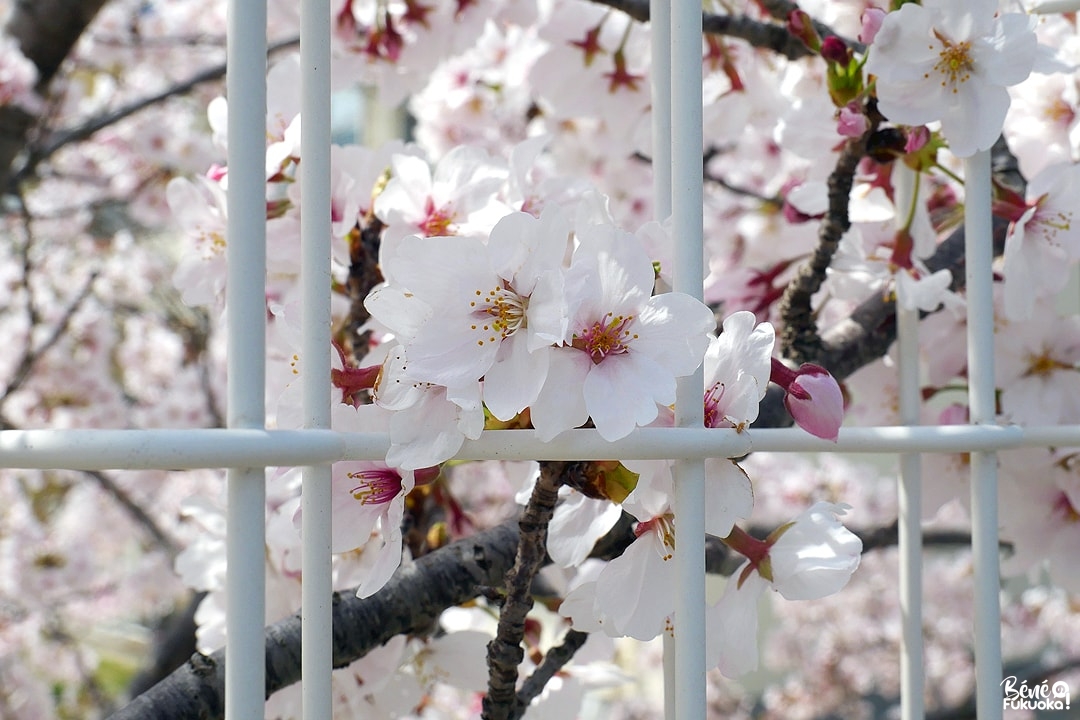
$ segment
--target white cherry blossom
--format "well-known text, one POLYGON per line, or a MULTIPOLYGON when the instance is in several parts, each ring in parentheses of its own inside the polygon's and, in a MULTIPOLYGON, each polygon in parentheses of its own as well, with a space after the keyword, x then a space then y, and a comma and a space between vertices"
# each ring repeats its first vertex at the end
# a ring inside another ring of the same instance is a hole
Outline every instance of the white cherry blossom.
POLYGON ((532 410, 532 422, 542 438, 549 439, 563 431, 581 425, 590 417, 601 436, 610 441, 626 436, 636 426, 646 425, 658 417, 658 405, 669 405, 675 401, 675 378, 692 373, 702 360, 714 322, 710 308, 682 292, 651 296, 655 275, 650 259, 634 236, 611 225, 591 225, 578 232, 579 242, 566 277, 567 305, 571 307, 566 346, 554 349, 546 382, 532 410))
POLYGON ((1010 101, 1006 87, 1023 82, 1032 70, 1037 50, 1033 19, 1018 13, 997 14, 998 0, 977 0, 961 3, 944 0, 925 0, 922 5, 907 3, 885 17, 871 47, 865 70, 877 76, 876 89, 880 111, 891 121, 915 126, 940 120, 942 133, 955 156, 966 157, 990 147, 1001 133, 1010 101))

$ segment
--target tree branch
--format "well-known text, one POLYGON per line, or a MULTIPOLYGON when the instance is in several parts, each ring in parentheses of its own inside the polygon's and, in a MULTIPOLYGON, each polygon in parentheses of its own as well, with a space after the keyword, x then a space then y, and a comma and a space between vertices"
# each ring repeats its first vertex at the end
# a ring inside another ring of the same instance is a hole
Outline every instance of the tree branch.
MULTIPOLYGON (((38 71, 37 93, 44 95, 63 61, 106 0, 18 0, 5 28, 6 33, 17 41, 23 54, 34 63, 38 71)), ((37 118, 19 106, 0 106, 0 188, 8 188, 12 164, 25 147, 27 135, 37 118)))
POLYGON ((525 681, 521 689, 517 694, 515 706, 510 715, 510 720, 520 720, 530 704, 543 690, 552 677, 568 663, 588 639, 588 633, 569 629, 564 638, 563 643, 550 649, 545 655, 541 663, 525 681))
MULTIPOLYGON (((513 561, 518 535, 513 520, 441 548, 398 569, 386 586, 376 595, 360 600, 352 589, 333 594, 333 667, 343 667, 398 635, 428 633, 444 609, 476 598, 483 587, 500 586, 513 561)), ((196 718, 213 720, 224 718, 225 652, 220 650, 208 656, 195 654, 186 664, 112 716, 113 720, 176 720, 196 718)), ((300 680, 301 616, 298 612, 266 629, 267 696, 300 680)))
POLYGON ((497 635, 488 645, 489 686, 483 704, 482 719, 487 720, 508 720, 515 706, 518 669, 525 655, 521 644, 524 635, 526 618, 533 605, 531 587, 533 578, 546 559, 548 525, 553 515, 564 473, 571 471, 575 464, 564 462, 543 462, 530 499, 520 519, 520 535, 515 562, 506 579, 506 597, 500 612, 497 635))
MULTIPOLYGON (((226 64, 222 64, 199 71, 187 79, 179 82, 155 94, 135 100, 125 105, 92 118, 75 127, 54 132, 38 145, 30 147, 26 162, 12 178, 11 182, 17 184, 32 176, 39 164, 47 159, 64 146, 87 139, 99 131, 143 110, 176 96, 184 95, 200 85, 220 79, 225 76, 227 69, 226 64)), ((283 49, 298 46, 300 38, 294 37, 271 44, 268 48, 268 54, 272 54, 283 49)))
MULTIPOLYGON (((801 41, 790 34, 784 26, 757 21, 744 15, 727 15, 703 13, 702 22, 704 33, 741 39, 754 47, 771 50, 790 59, 797 59, 813 54, 801 41)), ((648 0, 592 0, 595 2, 621 11, 640 22, 647 22, 650 17, 648 0)), ((828 30, 827 35, 836 35, 828 30)))
POLYGON ((866 150, 867 141, 876 128, 876 123, 872 123, 870 128, 858 139, 849 140, 845 145, 828 180, 828 210, 819 227, 818 243, 809 262, 800 267, 796 276, 788 285, 779 306, 784 322, 781 332, 781 351, 783 356, 797 363, 820 362, 822 343, 813 314, 811 304, 812 297, 824 283, 826 272, 844 234, 850 227, 848 209, 855 171, 866 150))

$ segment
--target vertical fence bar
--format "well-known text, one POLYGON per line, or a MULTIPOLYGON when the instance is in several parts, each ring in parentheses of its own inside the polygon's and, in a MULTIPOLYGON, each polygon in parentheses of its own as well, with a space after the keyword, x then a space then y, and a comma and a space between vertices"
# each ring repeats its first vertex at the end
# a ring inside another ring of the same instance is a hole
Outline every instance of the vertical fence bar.
MULTIPOLYGON (((970 423, 978 425, 995 423, 994 336, 994 311, 992 291, 991 161, 989 151, 982 151, 965 160, 965 253, 968 321, 968 370, 970 423)), ((975 585, 975 635, 977 713, 980 720, 996 720, 1002 717, 1000 686, 1002 671, 1001 657, 1000 584, 997 489, 997 456, 994 452, 978 451, 970 455, 972 527, 975 585)))
MULTIPOLYGON (((701 298, 703 294, 703 214, 702 9, 699 1, 676 0, 671 5, 671 66, 670 71, 672 131, 672 233, 675 240, 674 289, 701 298)), ((675 623, 676 719, 693 720, 705 717, 705 649, 704 462, 699 460, 676 460, 674 467, 675 561, 678 581, 675 623)), ((696 373, 678 381, 675 422, 678 427, 701 427, 703 423, 703 373, 700 367, 696 373)))
MULTIPOLYGON (((922 615, 922 599, 921 456, 913 452, 900 455, 900 480, 898 488, 898 528, 900 600, 903 642, 901 648, 901 720, 921 720, 924 716, 924 689, 922 615)), ((896 304, 899 377, 899 401, 901 422, 906 426, 919 425, 921 401, 919 343, 918 328, 919 310, 904 308, 903 286, 898 283, 896 304)), ((909 207, 901 198, 918 192, 918 177, 910 169, 897 165, 894 171, 898 209, 909 207)))
MULTIPOLYGON (((330 400, 331 306, 330 269, 331 243, 331 187, 330 160, 331 126, 330 63, 330 0, 305 0, 301 6, 301 191, 301 229, 302 251, 301 276, 303 308, 303 407, 305 428, 329 428, 331 424, 330 400)), ((332 713, 332 586, 331 533, 331 465, 318 465, 303 468, 302 515, 302 688, 303 717, 312 720, 330 720, 332 713)))
MULTIPOLYGON (((672 128, 671 105, 671 17, 669 0, 650 0, 650 9, 652 140, 651 159, 654 219, 662 222, 671 216, 672 199, 671 134, 672 128)), ((664 718, 675 718, 675 656, 674 639, 667 633, 663 633, 664 718)))
POLYGON ((670 0, 650 0, 651 52, 652 160, 654 218, 662 222, 672 214, 672 171, 671 160, 672 144, 671 79, 671 11, 670 0))
MULTIPOLYGON (((265 424, 265 228, 266 6, 263 0, 230 0, 228 11, 227 83, 228 114, 227 278, 226 295, 228 319, 228 425, 232 428, 263 428, 265 424)), ((265 620, 265 468, 235 468, 228 470, 226 617, 226 716, 232 720, 262 719, 265 700, 264 624, 265 620)))

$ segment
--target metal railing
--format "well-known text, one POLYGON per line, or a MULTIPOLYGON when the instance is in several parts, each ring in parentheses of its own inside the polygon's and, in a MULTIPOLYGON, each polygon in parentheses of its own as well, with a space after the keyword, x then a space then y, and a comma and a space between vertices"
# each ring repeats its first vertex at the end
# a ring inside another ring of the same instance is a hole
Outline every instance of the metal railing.
MULTIPOLYGON (((227 620, 226 718, 237 720, 263 717, 265 683, 263 622, 265 602, 264 552, 265 466, 303 466, 303 715, 310 720, 331 717, 331 637, 330 466, 342 459, 383 459, 390 441, 384 434, 344 434, 330 431, 330 333, 329 0, 306 0, 302 5, 302 183, 304 430, 270 431, 264 428, 265 340, 265 204, 266 8, 264 0, 230 0, 228 29, 229 167, 228 218, 228 429, 213 430, 145 430, 5 431, 0 434, 0 465, 5 467, 91 469, 228 467, 227 620)), ((740 456, 752 450, 901 453, 900 538, 903 627, 902 700, 904 719, 923 718, 920 493, 919 452, 970 452, 976 595, 975 620, 978 717, 999 719, 1001 675, 996 450, 1027 445, 1080 445, 1080 427, 1002 427, 994 425, 993 335, 989 155, 983 151, 966 162, 967 280, 971 425, 916 428, 919 406, 917 314, 898 311, 902 416, 909 427, 844 429, 835 445, 791 428, 748 433, 703 428, 700 372, 679 381, 676 428, 639 430, 611 444, 591 430, 570 431, 545 444, 525 430, 491 431, 465 443, 458 457, 469 459, 557 459, 658 458, 675 459, 680 634, 668 649, 668 715, 685 719, 705 718, 703 458, 740 456)), ((652 1, 656 214, 672 213, 677 244, 675 290, 702 297, 702 201, 701 6, 698 0, 652 1)))

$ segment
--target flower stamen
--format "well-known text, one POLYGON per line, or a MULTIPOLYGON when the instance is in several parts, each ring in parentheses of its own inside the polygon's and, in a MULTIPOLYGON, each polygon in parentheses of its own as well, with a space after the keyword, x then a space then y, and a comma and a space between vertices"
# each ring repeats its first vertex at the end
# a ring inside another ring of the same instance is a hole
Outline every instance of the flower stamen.
POLYGON ((482 346, 488 342, 493 343, 510 336, 526 325, 526 312, 529 300, 520 296, 509 287, 498 287, 485 293, 479 289, 475 291, 475 299, 469 303, 475 323, 470 325, 470 330, 489 333, 486 339, 477 340, 477 345, 482 346))
POLYGON ((607 356, 629 353, 629 342, 638 338, 637 334, 630 331, 629 326, 634 320, 633 316, 614 315, 611 311, 605 315, 605 320, 596 322, 581 334, 574 334, 571 346, 589 354, 595 364, 600 364, 607 356))
POLYGON ((359 481, 359 484, 350 491, 355 500, 364 505, 380 505, 388 503, 398 495, 402 488, 400 475, 395 471, 389 468, 373 469, 349 473, 348 478, 359 481))
MULTIPOLYGON (((951 87, 954 94, 958 93, 957 84, 966 82, 971 76, 974 66, 974 62, 971 53, 971 41, 966 41, 955 44, 935 29, 933 33, 943 46, 939 53, 939 60, 932 68, 942 76, 941 87, 951 87)), ((925 73, 924 78, 929 79, 930 73, 925 73)))

